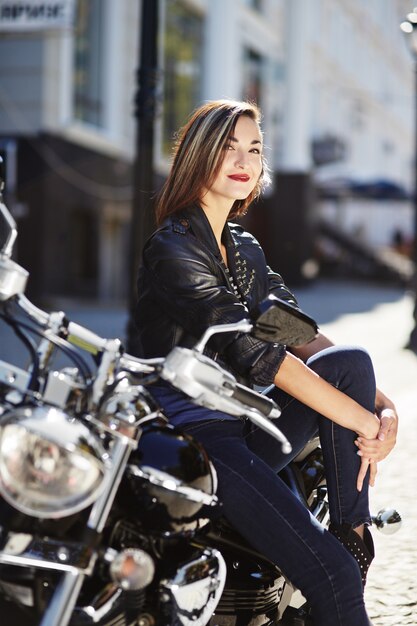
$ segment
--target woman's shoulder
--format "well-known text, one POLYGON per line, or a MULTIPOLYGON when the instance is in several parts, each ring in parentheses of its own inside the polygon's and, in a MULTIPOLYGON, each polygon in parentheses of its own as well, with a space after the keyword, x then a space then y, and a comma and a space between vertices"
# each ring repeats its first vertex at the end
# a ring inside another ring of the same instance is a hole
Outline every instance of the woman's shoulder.
POLYGON ((183 215, 174 215, 166 218, 162 224, 157 228, 148 240, 143 251, 145 256, 156 256, 160 258, 181 257, 185 254, 200 257, 208 254, 204 246, 197 240, 192 231, 189 220, 183 215))

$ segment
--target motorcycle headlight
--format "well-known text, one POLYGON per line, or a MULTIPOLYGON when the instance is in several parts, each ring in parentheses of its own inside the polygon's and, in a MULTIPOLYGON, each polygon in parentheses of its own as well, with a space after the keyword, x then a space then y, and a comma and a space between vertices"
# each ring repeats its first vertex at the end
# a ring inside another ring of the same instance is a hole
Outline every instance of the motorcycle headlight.
POLYGON ((60 518, 77 512, 89 506, 99 495, 105 469, 105 452, 98 439, 85 425, 72 419, 61 410, 53 407, 23 407, 3 415, 0 421, 0 493, 12 506, 23 513, 41 518, 60 518))

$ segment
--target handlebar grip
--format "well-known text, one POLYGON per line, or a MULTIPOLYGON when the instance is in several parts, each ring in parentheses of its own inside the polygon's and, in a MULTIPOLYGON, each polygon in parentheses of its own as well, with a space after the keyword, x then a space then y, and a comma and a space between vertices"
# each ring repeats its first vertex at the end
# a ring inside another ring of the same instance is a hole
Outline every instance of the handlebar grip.
POLYGON ((230 387, 232 390, 232 397, 245 405, 255 409, 263 415, 270 418, 277 418, 281 413, 280 409, 274 400, 238 383, 236 383, 230 387))

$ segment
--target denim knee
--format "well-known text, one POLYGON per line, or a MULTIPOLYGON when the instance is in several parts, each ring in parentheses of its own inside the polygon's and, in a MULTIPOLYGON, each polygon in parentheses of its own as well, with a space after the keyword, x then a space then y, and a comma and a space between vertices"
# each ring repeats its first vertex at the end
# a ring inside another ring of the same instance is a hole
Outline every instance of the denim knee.
POLYGON ((372 361, 369 354, 365 349, 355 346, 332 346, 321 351, 310 358, 307 362, 308 366, 323 378, 336 387, 354 399, 363 406, 369 410, 374 410, 374 404, 376 389, 375 375, 372 361))
POLYGON ((369 374, 373 374, 373 363, 367 350, 359 346, 343 345, 339 345, 326 348, 311 356, 307 362, 309 366, 316 371, 316 368, 325 372, 336 368, 337 371, 356 371, 369 374))

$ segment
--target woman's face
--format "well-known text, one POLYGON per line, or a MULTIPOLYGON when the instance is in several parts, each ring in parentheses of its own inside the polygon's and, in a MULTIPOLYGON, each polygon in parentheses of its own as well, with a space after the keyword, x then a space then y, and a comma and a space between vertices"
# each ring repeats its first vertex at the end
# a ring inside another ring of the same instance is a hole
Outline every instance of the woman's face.
POLYGON ((248 116, 242 115, 238 119, 234 130, 225 146, 226 153, 219 172, 212 185, 203 196, 202 201, 205 206, 225 206, 229 211, 235 200, 245 199, 254 189, 262 172, 262 137, 257 123, 248 116))

